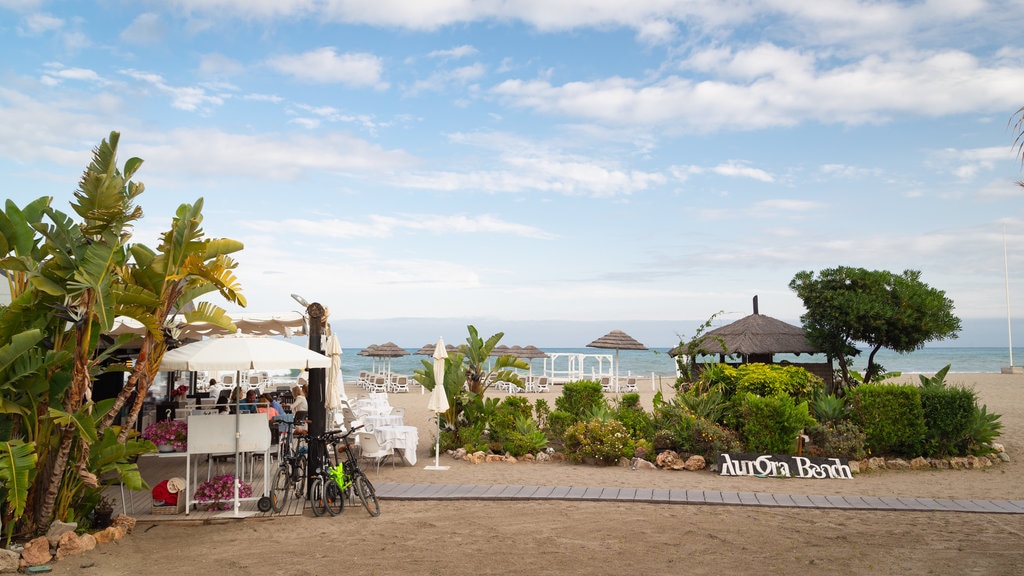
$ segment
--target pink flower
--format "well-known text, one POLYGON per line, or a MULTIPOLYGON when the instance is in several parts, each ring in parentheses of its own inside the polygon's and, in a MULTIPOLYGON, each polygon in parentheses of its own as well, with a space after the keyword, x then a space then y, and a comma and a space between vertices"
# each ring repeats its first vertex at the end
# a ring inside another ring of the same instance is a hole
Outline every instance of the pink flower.
MULTIPOLYGON (((226 510, 230 507, 230 503, 234 497, 234 487, 235 477, 229 474, 216 476, 202 483, 197 487, 194 498, 197 502, 210 503, 210 507, 214 509, 226 510)), ((252 486, 243 481, 239 481, 239 498, 246 498, 252 496, 252 486)))
POLYGON ((187 450, 187 422, 178 420, 166 420, 149 425, 141 435, 142 438, 149 440, 155 444, 159 445, 164 444, 174 446, 175 450, 183 451, 187 450))

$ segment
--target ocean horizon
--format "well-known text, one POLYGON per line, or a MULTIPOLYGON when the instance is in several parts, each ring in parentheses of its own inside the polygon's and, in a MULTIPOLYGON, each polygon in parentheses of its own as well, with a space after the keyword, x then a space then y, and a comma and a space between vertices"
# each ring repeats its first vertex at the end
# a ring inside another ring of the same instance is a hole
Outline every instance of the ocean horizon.
MULTIPOLYGON (((927 347, 904 355, 883 349, 876 354, 876 362, 889 372, 912 373, 933 373, 950 364, 950 373, 999 373, 1002 368, 1010 365, 1009 348, 985 347, 937 347, 927 347)), ((675 377, 675 361, 668 353, 671 348, 653 348, 645 351, 622 350, 618 352, 619 376, 658 377, 675 377)), ((410 355, 397 358, 379 360, 357 355, 361 348, 344 349, 342 356, 342 373, 346 381, 355 380, 361 370, 372 370, 382 362, 393 372, 410 375, 417 369, 423 368, 423 361, 431 362, 430 356, 415 355, 417 348, 405 349, 410 355)), ((602 356, 600 361, 596 358, 584 364, 584 373, 588 375, 594 371, 610 373, 615 351, 584 347, 580 348, 541 348, 548 354, 581 354, 602 356)), ((825 362, 824 355, 803 355, 779 354, 774 357, 776 362, 787 360, 794 363, 825 362)), ((853 361, 853 369, 863 372, 867 364, 867 351, 863 350, 853 361)), ((532 361, 533 374, 544 373, 546 361, 549 367, 552 360, 537 359, 532 361)), ((1014 347, 1013 356, 1016 366, 1024 362, 1024 348, 1014 347)), ((566 360, 560 357, 555 368, 564 369, 566 360)))

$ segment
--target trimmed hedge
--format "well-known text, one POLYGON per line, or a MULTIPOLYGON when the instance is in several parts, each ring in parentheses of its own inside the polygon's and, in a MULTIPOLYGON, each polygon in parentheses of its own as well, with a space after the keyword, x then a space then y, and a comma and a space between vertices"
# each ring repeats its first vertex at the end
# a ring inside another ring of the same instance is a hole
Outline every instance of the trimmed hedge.
POLYGON ((798 403, 792 397, 783 395, 764 397, 749 392, 744 394, 739 403, 739 410, 742 422, 740 432, 749 452, 773 454, 795 454, 797 445, 797 437, 801 430, 815 423, 809 412, 807 401, 798 403))
POLYGON ((938 456, 953 456, 966 455, 968 450, 967 439, 970 435, 971 419, 975 409, 976 397, 972 390, 956 387, 943 387, 927 386, 921 388, 921 401, 924 419, 927 429, 925 437, 925 453, 938 456))
POLYGON ((854 421, 865 434, 867 450, 874 455, 887 454, 909 456, 920 455, 927 430, 922 406, 920 389, 916 386, 888 384, 866 384, 852 388, 848 393, 852 408, 854 421))

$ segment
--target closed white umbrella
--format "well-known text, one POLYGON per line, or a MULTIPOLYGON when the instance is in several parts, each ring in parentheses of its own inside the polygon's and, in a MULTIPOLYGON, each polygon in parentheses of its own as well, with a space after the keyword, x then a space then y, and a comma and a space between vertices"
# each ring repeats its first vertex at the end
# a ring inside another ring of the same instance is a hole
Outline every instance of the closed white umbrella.
POLYGON ((447 354, 443 339, 440 336, 433 354, 433 364, 434 386, 428 400, 428 409, 435 413, 437 420, 437 432, 435 450, 435 465, 426 467, 427 470, 448 470, 449 466, 439 466, 439 459, 440 423, 441 414, 448 411, 450 407, 444 385, 445 365, 447 354))

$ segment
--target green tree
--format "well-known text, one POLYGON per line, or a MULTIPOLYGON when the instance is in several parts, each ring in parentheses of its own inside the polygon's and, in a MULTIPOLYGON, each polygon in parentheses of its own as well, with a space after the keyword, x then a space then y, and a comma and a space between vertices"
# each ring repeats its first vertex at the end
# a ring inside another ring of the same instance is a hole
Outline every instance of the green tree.
POLYGON ((724 352, 728 352, 727 347, 723 339, 719 337, 712 337, 704 333, 712 326, 715 318, 725 312, 719 311, 709 317, 707 321, 697 328, 693 337, 686 342, 680 334, 679 345, 669 353, 675 355, 675 362, 679 376, 676 382, 676 389, 683 389, 696 380, 698 375, 697 364, 697 357, 708 353, 705 342, 710 338, 717 342, 724 352))
POLYGON ((855 343, 865 343, 870 349, 864 380, 865 384, 884 371, 884 367, 875 363, 875 356, 880 349, 887 348, 899 353, 908 353, 921 348, 928 342, 956 337, 961 327, 960 320, 953 313, 954 305, 945 292, 931 287, 921 281, 919 271, 907 270, 900 274, 883 271, 870 271, 862 268, 838 267, 814 273, 809 271, 798 272, 789 285, 803 301, 806 312, 801 318, 809 341, 839 363, 843 383, 851 384, 849 360, 860 353, 855 343))

